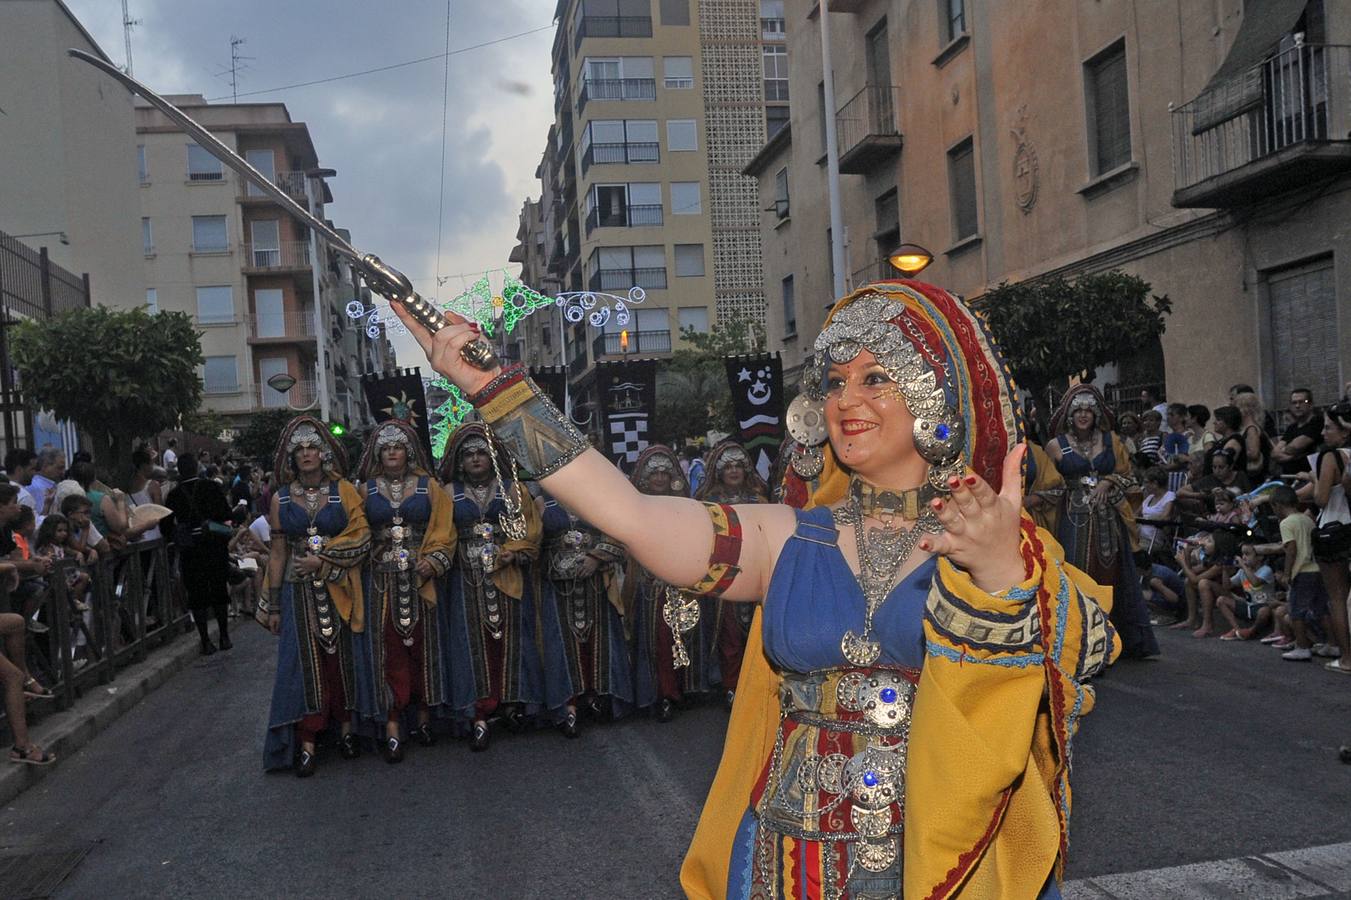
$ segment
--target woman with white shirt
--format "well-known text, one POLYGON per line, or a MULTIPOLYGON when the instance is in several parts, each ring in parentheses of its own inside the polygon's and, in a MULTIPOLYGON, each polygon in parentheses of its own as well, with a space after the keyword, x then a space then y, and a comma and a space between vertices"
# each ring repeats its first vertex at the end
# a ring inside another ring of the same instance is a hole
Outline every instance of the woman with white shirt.
POLYGON ((1167 536, 1160 527, 1152 522, 1172 519, 1175 493, 1168 489, 1169 476, 1167 471, 1156 465, 1145 472, 1145 491, 1141 507, 1140 524, 1140 540, 1141 548, 1150 553, 1161 547, 1165 550, 1169 549, 1166 545, 1167 536))

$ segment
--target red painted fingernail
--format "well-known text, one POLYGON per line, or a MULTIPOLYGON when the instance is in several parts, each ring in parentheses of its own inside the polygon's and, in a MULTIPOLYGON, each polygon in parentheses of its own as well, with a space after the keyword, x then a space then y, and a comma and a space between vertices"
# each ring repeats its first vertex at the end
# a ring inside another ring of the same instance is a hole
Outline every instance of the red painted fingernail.
POLYGON ((965 480, 966 484, 970 486, 974 486, 977 480, 976 476, 972 475, 968 475, 965 480))
POLYGON ((955 490, 959 487, 961 483, 961 479, 957 477, 951 477, 948 482, 950 488, 955 490))
POLYGON ((943 501, 940 499, 935 499, 931 502, 934 510, 941 510, 943 507, 943 501))
POLYGON ((926 541, 920 541, 919 547, 922 551, 926 551, 930 550, 930 544, 926 541))

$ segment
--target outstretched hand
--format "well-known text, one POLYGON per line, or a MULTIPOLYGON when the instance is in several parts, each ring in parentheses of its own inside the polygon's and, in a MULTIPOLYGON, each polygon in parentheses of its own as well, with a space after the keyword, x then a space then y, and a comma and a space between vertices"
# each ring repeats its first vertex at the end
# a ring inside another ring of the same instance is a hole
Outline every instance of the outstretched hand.
POLYGON ((977 587, 990 593, 997 593, 1023 581, 1027 574, 1020 551, 1021 532, 1022 484, 1021 464, 1027 451, 1026 444, 1019 444, 1004 459, 1001 489, 998 493, 981 477, 973 473, 950 480, 951 495, 945 499, 936 499, 931 502, 944 531, 938 534, 925 536, 919 543, 920 549, 945 557, 968 573, 977 587))
POLYGON ((433 370, 449 380, 467 394, 477 393, 502 370, 499 366, 487 372, 470 364, 461 355, 461 348, 482 336, 481 327, 448 310, 444 314, 451 324, 432 335, 400 303, 394 302, 390 306, 423 350, 433 370))

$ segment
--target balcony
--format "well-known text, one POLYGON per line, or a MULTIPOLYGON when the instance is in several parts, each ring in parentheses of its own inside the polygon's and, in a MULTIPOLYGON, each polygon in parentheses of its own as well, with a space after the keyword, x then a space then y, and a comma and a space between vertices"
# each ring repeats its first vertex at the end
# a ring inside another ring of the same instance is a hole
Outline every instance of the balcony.
POLYGON ((639 330, 620 333, 607 332, 597 335, 592 344, 592 356, 598 361, 607 356, 617 356, 662 353, 670 353, 672 349, 671 342, 671 334, 669 330, 639 330), (623 344, 627 335, 627 349, 623 344))
POLYGON ((315 326, 313 313, 286 313, 277 314, 247 315, 246 320, 248 331, 248 341, 253 342, 278 342, 311 341, 315 338, 315 326))
POLYGON ((245 257, 243 268, 244 274, 258 274, 308 270, 311 266, 309 241, 283 241, 276 245, 264 246, 248 243, 242 244, 245 257))
MULTIPOLYGON (((306 177, 304 173, 299 171, 282 171, 274 174, 272 182, 289 196, 303 205, 307 204, 308 198, 306 191, 306 177)), ((247 180, 244 192, 239 199, 244 201, 270 200, 260 187, 247 180)))
POLYGON ((1175 188, 1171 203, 1178 208, 1227 208, 1247 205, 1351 169, 1351 45, 1298 45, 1208 89, 1193 101, 1172 111, 1175 188))
POLYGON ((655 142, 591 143, 586 149, 582 158, 582 171, 584 175, 593 164, 655 163, 660 161, 660 144, 655 142))
POLYGON ((589 281, 589 290, 626 293, 634 286, 649 290, 663 290, 667 288, 667 272, 665 267, 639 267, 641 268, 600 269, 592 274, 589 281))
POLYGON ((250 392, 250 400, 256 409, 292 408, 297 409, 307 408, 318 400, 318 382, 312 379, 299 381, 285 394, 266 384, 252 385, 250 392))
POLYGON ((879 85, 868 85, 842 106, 836 116, 837 135, 840 156, 839 169, 842 174, 866 174, 898 155, 902 151, 903 139, 898 128, 896 116, 901 91, 897 86, 879 85))
POLYGON ((582 82, 578 96, 577 109, 579 116, 585 108, 589 100, 604 101, 656 101, 655 78, 621 78, 619 79, 587 79, 582 82))
POLYGON ((896 279, 902 277, 895 269, 887 259, 881 259, 872 262, 865 266, 851 273, 851 284, 855 289, 874 282, 896 279))
POLYGON ((593 208, 586 218, 586 233, 588 237, 596 227, 637 227, 660 226, 664 224, 663 207, 659 204, 644 204, 640 205, 631 205, 603 211, 600 207, 593 208))
POLYGON ((578 19, 574 41, 574 51, 578 49, 585 38, 622 38, 651 37, 653 33, 652 28, 652 20, 650 16, 583 16, 578 19))

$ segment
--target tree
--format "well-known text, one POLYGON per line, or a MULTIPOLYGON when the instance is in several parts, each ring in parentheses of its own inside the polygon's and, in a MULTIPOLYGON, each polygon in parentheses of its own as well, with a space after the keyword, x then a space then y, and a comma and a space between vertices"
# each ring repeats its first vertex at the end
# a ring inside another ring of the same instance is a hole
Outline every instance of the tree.
POLYGON ((24 321, 12 333, 12 354, 27 399, 76 424, 90 438, 101 476, 113 483, 124 483, 131 475, 130 457, 134 441, 177 425, 181 416, 194 412, 201 401, 202 385, 197 369, 203 363, 199 335, 187 313, 165 312, 152 316, 142 308, 119 311, 100 306, 69 311, 44 322, 24 321))
POLYGON ((285 408, 263 410, 253 414, 240 430, 232 445, 235 450, 248 460, 270 468, 272 464, 279 436, 288 422, 299 414, 285 408))
POLYGON ((729 356, 754 352, 764 345, 763 328, 757 323, 739 320, 723 324, 716 324, 707 332, 697 332, 691 328, 682 329, 680 333, 687 346, 675 351, 670 359, 659 364, 657 379, 657 412, 651 440, 675 447, 688 437, 701 436, 709 430, 733 432, 735 425, 723 358, 729 356))
POLYGON ((976 305, 984 314, 1019 385, 1040 397, 1050 385, 1078 376, 1090 381, 1098 367, 1125 359, 1148 346, 1166 329, 1165 317, 1172 311, 1169 297, 1151 294, 1151 284, 1138 277, 1117 271, 1080 276, 1072 282, 1060 277, 1002 285, 979 298, 976 305))

